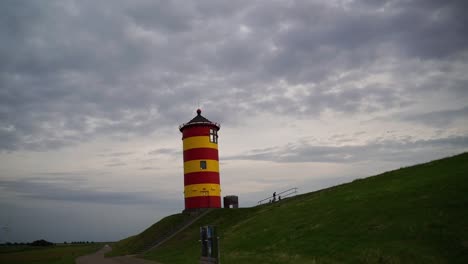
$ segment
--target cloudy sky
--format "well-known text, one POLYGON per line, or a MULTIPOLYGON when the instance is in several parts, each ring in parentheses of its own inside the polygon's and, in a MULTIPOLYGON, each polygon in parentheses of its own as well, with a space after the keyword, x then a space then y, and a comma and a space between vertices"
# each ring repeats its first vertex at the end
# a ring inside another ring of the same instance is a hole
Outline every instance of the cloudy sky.
POLYGON ((195 116, 195 110, 200 106, 205 117, 221 124, 219 143, 222 195, 238 194, 242 206, 251 206, 273 192, 295 187, 302 193, 372 175, 384 171, 468 151, 468 6, 466 1, 415 0, 375 1, 371 0, 273 1, 67 1, 41 1, 5 0, 0 2, 0 241, 29 241, 42 238, 56 242, 78 240, 109 241, 136 234, 164 216, 183 210, 183 167, 181 155, 182 143, 178 126, 195 116))

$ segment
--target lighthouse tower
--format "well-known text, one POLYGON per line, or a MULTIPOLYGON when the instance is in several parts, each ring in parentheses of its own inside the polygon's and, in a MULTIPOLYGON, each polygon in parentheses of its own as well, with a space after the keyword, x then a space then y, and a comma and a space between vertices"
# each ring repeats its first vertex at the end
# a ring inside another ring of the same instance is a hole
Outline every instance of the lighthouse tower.
POLYGON ((195 210, 201 208, 221 208, 220 187, 218 148, 218 137, 217 133, 220 128, 219 124, 210 121, 201 115, 201 111, 199 108, 195 117, 187 123, 181 125, 179 129, 182 134, 183 146, 184 174, 184 188, 185 210, 195 210))

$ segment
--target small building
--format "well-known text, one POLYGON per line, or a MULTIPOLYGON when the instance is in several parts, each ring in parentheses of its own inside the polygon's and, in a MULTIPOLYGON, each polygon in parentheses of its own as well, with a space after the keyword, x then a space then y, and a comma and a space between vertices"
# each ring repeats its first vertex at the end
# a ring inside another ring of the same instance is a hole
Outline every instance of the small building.
POLYGON ((228 195, 223 198, 224 208, 237 208, 239 207, 238 196, 232 195, 228 195))

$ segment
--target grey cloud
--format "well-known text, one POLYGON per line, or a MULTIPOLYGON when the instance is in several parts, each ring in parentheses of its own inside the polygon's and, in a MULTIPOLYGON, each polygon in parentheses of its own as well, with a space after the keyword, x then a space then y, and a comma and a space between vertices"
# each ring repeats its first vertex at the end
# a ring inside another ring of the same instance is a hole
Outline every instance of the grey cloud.
POLYGON ((460 51, 466 49, 468 42, 468 38, 464 37, 468 32, 465 26, 468 20, 465 14, 468 9, 467 1, 449 1, 445 2, 435 1, 410 1, 399 5, 395 3, 395 7, 403 11, 396 21, 398 26, 404 30, 397 36, 407 43, 407 54, 434 58, 456 55, 460 51))
POLYGON ((106 166, 110 167, 114 167, 125 166, 126 164, 126 163, 117 158, 112 158, 114 159, 110 159, 106 165, 106 166))
POLYGON ((419 159, 438 152, 443 153, 448 151, 453 154, 457 154, 468 150, 468 137, 464 136, 453 136, 455 137, 439 138, 425 140, 391 139, 386 139, 371 141, 364 145, 325 146, 321 145, 312 145, 307 143, 297 144, 290 144, 265 150, 252 150, 246 154, 224 157, 223 160, 257 160, 279 162, 330 162, 334 163, 368 161, 370 160, 389 161, 394 161, 403 162, 413 160, 416 156, 419 159))
POLYGON ((105 165, 108 167, 115 167, 124 166, 127 164, 123 162, 112 162, 105 165))
POLYGON ((57 172, 41 172, 35 173, 35 176, 32 176, 27 178, 29 181, 38 182, 56 183, 71 184, 83 184, 86 180, 85 175, 89 174, 91 172, 85 171, 61 171, 57 172))
POLYGON ((402 116, 400 115, 401 119, 408 122, 415 122, 424 124, 430 126, 443 128, 452 123, 460 120, 466 124, 464 125, 468 125, 468 119, 467 121, 468 113, 468 106, 459 109, 455 109, 438 111, 429 112, 425 113, 402 116))
MULTIPOLYGON (((397 71, 414 58, 422 62, 410 72, 425 74, 428 67, 438 68, 440 64, 465 61, 461 54, 467 51, 466 5, 463 1, 429 2, 383 1, 378 4, 367 1, 357 1, 345 8, 334 6, 328 2, 238 1, 233 2, 205 1, 197 3, 148 1, 93 2, 51 1, 40 4, 22 1, 1 1, 0 50, 0 149, 4 151, 27 150, 47 150, 80 143, 102 135, 123 139, 160 132, 169 133, 186 120, 199 98, 207 108, 214 109, 210 116, 214 121, 236 123, 243 116, 267 111, 292 117, 316 116, 327 109, 349 114, 404 107, 427 92, 420 90, 411 93, 404 82, 414 78, 397 71), (374 72, 387 72, 394 75, 396 88, 379 83, 357 85, 352 82, 374 72), (287 98, 281 82, 287 85, 303 85, 309 93, 287 98), (357 71, 349 80, 329 81, 339 73, 357 71), (380 64, 390 64, 397 60, 398 65, 388 70, 379 68, 380 64), (384 5, 386 12, 379 11, 384 5)), ((468 96, 464 89, 466 77, 443 79, 442 84, 431 78, 425 87, 452 87, 446 93, 468 96)), ((464 69, 447 69, 455 73, 464 69)))
POLYGON ((161 149, 156 149, 149 152, 147 153, 150 155, 180 155, 181 153, 182 152, 178 149, 168 148, 159 148, 161 149))
POLYGON ((159 29, 169 34, 187 31, 191 28, 194 21, 197 17, 193 6, 189 3, 180 1, 173 1, 169 2, 163 1, 138 1, 132 6, 127 7, 127 14, 135 23, 143 26, 151 30, 153 30, 155 26, 159 29))
POLYGON ((138 169, 140 170, 144 170, 142 171, 151 170, 158 170, 161 168, 155 167, 142 167, 140 168, 138 169))
POLYGON ((86 188, 83 186, 78 185, 71 186, 70 183, 64 183, 34 179, 16 179, 14 180, 0 179, 0 186, 3 190, 20 196, 29 199, 49 200, 88 203, 113 204, 155 204, 162 201, 149 193, 141 192, 126 192, 102 191, 95 189, 86 188))
POLYGON ((110 153, 100 154, 97 156, 106 157, 118 157, 127 156, 132 154, 135 152, 112 152, 110 153))

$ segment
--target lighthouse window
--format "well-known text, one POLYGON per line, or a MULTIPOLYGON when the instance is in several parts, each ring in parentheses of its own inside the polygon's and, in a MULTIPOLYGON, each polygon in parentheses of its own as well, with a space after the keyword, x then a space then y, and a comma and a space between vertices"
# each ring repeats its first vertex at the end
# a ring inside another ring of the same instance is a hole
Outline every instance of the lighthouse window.
POLYGON ((210 142, 215 143, 219 142, 218 141, 218 137, 217 132, 215 129, 210 129, 210 142))
POLYGON ((203 170, 207 169, 207 162, 205 161, 200 161, 200 169, 204 169, 203 170))

